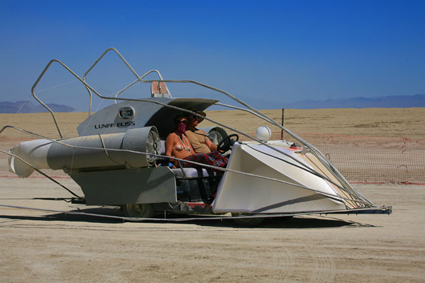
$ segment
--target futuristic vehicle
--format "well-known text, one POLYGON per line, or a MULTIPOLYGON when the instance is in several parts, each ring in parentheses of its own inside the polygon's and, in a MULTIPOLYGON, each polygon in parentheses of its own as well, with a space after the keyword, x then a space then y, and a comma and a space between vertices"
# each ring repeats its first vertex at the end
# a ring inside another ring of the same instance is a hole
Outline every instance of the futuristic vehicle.
POLYGON ((151 70, 140 77, 115 48, 107 49, 81 78, 60 61, 52 60, 46 67, 34 85, 32 91, 33 97, 49 110, 61 138, 62 134, 52 110, 36 96, 34 90, 52 63, 57 62, 85 86, 90 96, 89 117, 77 127, 79 137, 55 139, 39 139, 23 142, 10 149, 9 167, 11 171, 22 177, 28 177, 34 170, 51 169, 65 171, 81 188, 85 195, 72 200, 90 205, 106 205, 121 206, 127 218, 151 218, 157 214, 202 214, 214 217, 229 217, 244 225, 257 225, 265 218, 324 213, 391 213, 391 207, 378 207, 358 193, 319 150, 275 121, 226 92, 195 81, 164 80, 158 70, 151 70), (204 118, 217 126, 204 129, 211 139, 229 157, 226 169, 199 163, 192 163, 193 167, 171 168, 165 155, 164 143, 168 134, 174 130, 173 118, 179 114, 200 115, 197 113, 216 105, 229 109, 247 112, 264 121, 264 125, 256 129, 256 137, 208 118, 204 118), (110 51, 115 52, 137 78, 113 97, 103 96, 86 82, 86 78, 99 61, 110 51), (171 95, 167 85, 173 83, 190 84, 209 89, 235 101, 240 107, 220 103, 217 99, 193 98, 176 98, 171 95), (151 97, 137 99, 121 97, 120 94, 137 83, 151 83, 151 97), (91 102, 93 93, 102 99, 114 100, 113 104, 91 114, 91 102), (271 130, 267 125, 280 128, 289 139, 285 140, 270 140, 271 130), (146 75, 156 73, 159 78, 155 80, 145 80, 146 75))

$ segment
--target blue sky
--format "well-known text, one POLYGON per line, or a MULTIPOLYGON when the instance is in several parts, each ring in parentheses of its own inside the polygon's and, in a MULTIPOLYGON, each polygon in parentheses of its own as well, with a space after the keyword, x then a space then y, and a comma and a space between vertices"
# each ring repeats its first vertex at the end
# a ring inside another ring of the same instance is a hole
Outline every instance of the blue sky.
MULTIPOLYGON (((360 97, 425 94, 425 1, 357 0, 273 1, 97 1, 43 1, 0 0, 0 101, 33 100, 30 89, 50 59, 59 59, 81 76, 108 47, 116 47, 140 75, 151 69, 159 69, 165 79, 186 79, 195 80, 225 90, 259 109, 275 109, 285 107, 285 103, 308 99, 319 100, 360 97)), ((67 104, 79 110, 87 110, 88 97, 75 80, 58 65, 54 64, 36 90, 41 99, 49 103, 67 104)), ((107 54, 105 63, 94 70, 89 82, 104 95, 110 95, 135 79, 112 54, 107 54)), ((192 96, 203 95, 223 98, 209 92, 204 92, 195 87, 186 90, 173 84, 169 86, 174 96, 192 96)), ((149 93, 138 96, 146 97, 149 93)))

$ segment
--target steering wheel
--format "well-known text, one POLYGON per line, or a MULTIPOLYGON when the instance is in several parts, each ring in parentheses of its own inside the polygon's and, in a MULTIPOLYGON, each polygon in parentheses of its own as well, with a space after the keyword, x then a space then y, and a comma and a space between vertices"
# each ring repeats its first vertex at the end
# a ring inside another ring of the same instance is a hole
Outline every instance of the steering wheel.
POLYGON ((232 134, 230 135, 225 137, 217 146, 217 150, 225 152, 229 150, 232 145, 237 141, 239 140, 239 135, 237 134, 232 134), (234 138, 236 139, 231 139, 234 138))

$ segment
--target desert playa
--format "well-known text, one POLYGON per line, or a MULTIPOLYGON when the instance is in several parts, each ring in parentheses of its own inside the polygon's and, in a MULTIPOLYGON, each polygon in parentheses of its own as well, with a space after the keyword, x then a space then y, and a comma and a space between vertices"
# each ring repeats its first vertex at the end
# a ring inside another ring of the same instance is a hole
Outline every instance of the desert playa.
MULTIPOLYGON (((59 201, 47 200, 43 198, 65 198, 71 196, 56 184, 38 174, 26 179, 19 179, 8 171, 7 155, 1 152, 0 157, 0 282, 360 282, 425 282, 425 184, 405 185, 396 183, 368 184, 354 184, 355 189, 374 203, 393 207, 392 215, 320 215, 300 216, 289 219, 271 219, 261 226, 253 228, 238 227, 228 220, 196 221, 176 223, 158 221, 150 222, 130 222, 90 216, 66 215, 57 211, 76 211, 109 215, 122 215, 118 208, 110 207, 91 207, 59 201), (29 207, 43 210, 24 209, 29 207)), ((425 141, 425 108, 401 109, 353 109, 285 110, 285 126, 296 133, 321 133, 337 135, 394 138, 401 137, 414 140, 425 141)), ((0 126, 11 125, 51 138, 60 138, 48 113, 34 114, 0 114, 0 126)), ((233 122, 233 127, 251 133, 263 123, 236 111, 209 111, 207 116, 220 122, 233 122)), ((87 113, 59 113, 58 118, 64 137, 77 136, 76 126, 87 117, 87 113)), ((5 151, 21 141, 34 138, 8 127, 0 135, 0 148, 5 151)), ((75 192, 81 194, 79 187, 61 171, 48 171, 49 175, 75 192)), ((263 111, 280 123, 283 112, 279 109, 263 111)), ((425 158, 425 149, 419 153, 425 158)), ((204 126, 210 126, 206 120, 204 126)))

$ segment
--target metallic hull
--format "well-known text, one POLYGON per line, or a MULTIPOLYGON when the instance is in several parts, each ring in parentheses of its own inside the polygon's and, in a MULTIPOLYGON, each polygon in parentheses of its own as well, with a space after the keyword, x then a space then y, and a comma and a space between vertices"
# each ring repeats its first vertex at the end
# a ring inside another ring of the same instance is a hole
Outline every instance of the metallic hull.
POLYGON ((277 150, 258 144, 236 144, 229 161, 228 169, 225 173, 219 187, 213 207, 214 212, 259 213, 293 213, 309 211, 325 211, 346 209, 346 204, 331 183, 303 168, 301 163, 316 173, 316 168, 308 164, 300 151, 296 152, 288 148, 275 147, 277 150), (296 161, 301 162, 300 166, 293 166, 296 161))

